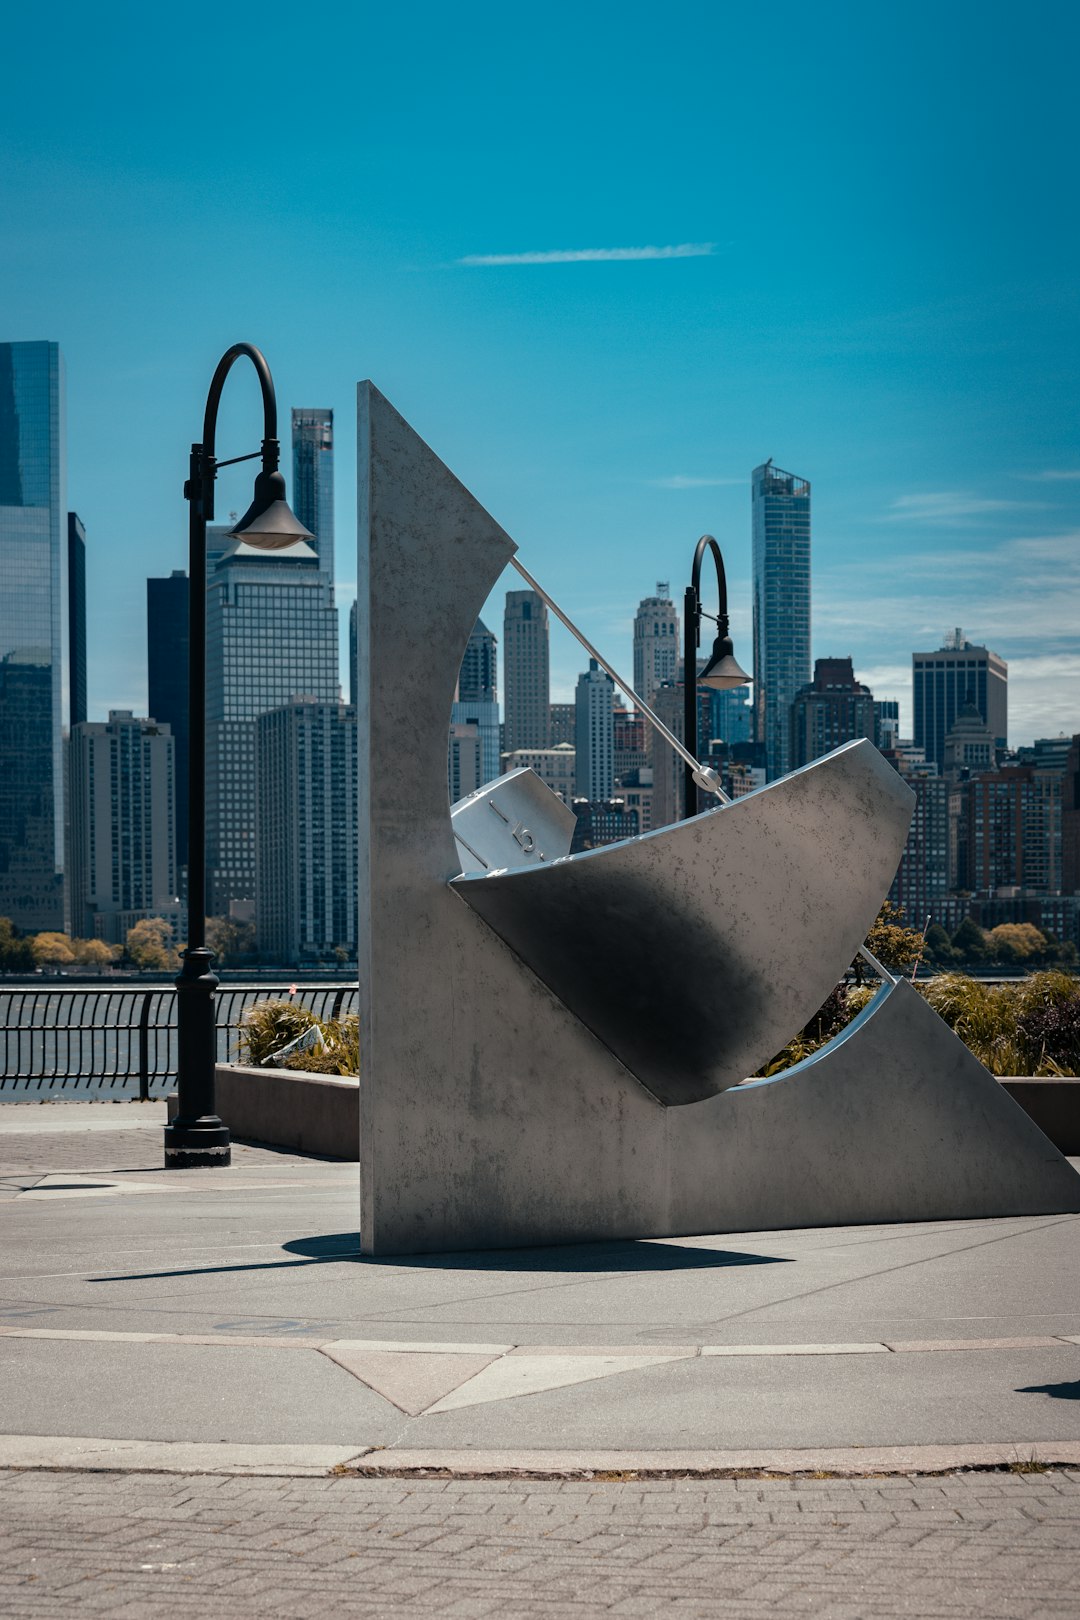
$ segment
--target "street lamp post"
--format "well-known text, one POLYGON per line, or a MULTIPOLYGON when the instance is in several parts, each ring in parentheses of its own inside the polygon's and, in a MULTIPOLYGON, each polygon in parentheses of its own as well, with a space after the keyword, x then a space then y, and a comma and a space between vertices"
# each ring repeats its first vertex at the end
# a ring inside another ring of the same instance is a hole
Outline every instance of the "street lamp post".
MULTIPOLYGON (((729 630, 726 577, 722 554, 715 538, 704 534, 698 542, 694 556, 691 583, 686 589, 684 603, 684 737, 686 748, 696 759, 698 754, 698 721, 697 694, 699 685, 719 691, 748 683, 751 678, 735 661, 729 630), (699 677, 697 670, 697 653, 700 642, 701 619, 714 617, 703 612, 700 603, 700 571, 706 550, 711 551, 716 567, 719 592, 718 614, 714 619, 717 629, 712 655, 699 677)), ((691 765, 684 764, 685 798, 684 819, 697 814, 697 779, 691 765)))
POLYGON ((213 519, 215 480, 219 467, 262 457, 250 508, 229 532, 257 549, 279 550, 312 537, 287 506, 281 471, 274 384, 265 358, 252 344, 238 343, 225 352, 214 373, 207 398, 202 441, 192 445, 189 475, 183 490, 189 507, 189 779, 188 939, 177 984, 177 1116, 165 1127, 164 1152, 166 1169, 230 1164, 230 1132, 215 1112, 216 1021, 214 995, 219 981, 213 971, 213 955, 205 943, 206 891, 205 717, 206 703, 206 525, 213 519), (225 381, 234 363, 244 355, 253 362, 261 386, 265 431, 260 451, 218 462, 214 453, 218 410, 225 381))

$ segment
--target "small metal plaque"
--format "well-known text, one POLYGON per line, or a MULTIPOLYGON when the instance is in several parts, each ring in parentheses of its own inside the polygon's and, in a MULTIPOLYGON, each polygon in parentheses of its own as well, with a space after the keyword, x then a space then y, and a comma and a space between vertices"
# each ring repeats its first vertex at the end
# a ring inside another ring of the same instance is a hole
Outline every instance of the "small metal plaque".
POLYGON ((576 819, 573 813, 531 768, 520 768, 490 783, 452 806, 451 819, 463 875, 548 864, 569 854, 576 819))

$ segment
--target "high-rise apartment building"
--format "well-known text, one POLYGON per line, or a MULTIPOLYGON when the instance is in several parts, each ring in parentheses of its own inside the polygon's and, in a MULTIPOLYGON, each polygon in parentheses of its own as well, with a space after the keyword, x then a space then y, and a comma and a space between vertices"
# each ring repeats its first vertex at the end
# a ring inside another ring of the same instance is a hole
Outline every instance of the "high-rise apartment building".
POLYGON ((913 653, 914 742, 943 770, 946 738, 963 706, 970 702, 989 727, 999 751, 1007 747, 1007 663, 994 652, 966 641, 959 627, 936 652, 913 653))
POLYGON ((0 343, 0 913, 27 931, 62 929, 64 922, 64 784, 63 739, 69 716, 68 645, 68 548, 64 429, 64 367, 58 344, 44 341, 0 343))
POLYGON ((460 722, 452 720, 449 728, 448 747, 448 780, 450 803, 455 804, 482 786, 485 779, 482 770, 482 747, 479 727, 476 722, 460 722))
POLYGON ((188 668, 189 582, 185 570, 174 570, 168 578, 147 579, 147 640, 148 702, 150 713, 170 731, 174 744, 176 859, 178 868, 186 867, 188 859, 188 749, 189 745, 188 668))
POLYGON ((791 748, 789 758, 792 769, 808 764, 847 742, 860 738, 875 739, 875 704, 870 688, 855 680, 851 658, 828 658, 815 660, 813 681, 797 693, 791 706, 791 748))
POLYGON ((752 473, 754 694, 757 740, 764 744, 768 780, 784 775, 791 767, 790 710, 796 694, 811 681, 811 600, 810 595, 811 483, 775 467, 771 459, 752 473))
POLYGON ((69 724, 73 725, 87 720, 86 578, 86 528, 76 513, 68 512, 67 518, 68 610, 69 690, 69 724))
POLYGON ((576 744, 575 775, 577 796, 592 802, 611 801, 614 789, 613 717, 614 713, 614 683, 594 658, 589 660, 589 670, 579 676, 576 687, 576 744))
POLYGON ((234 904, 255 899, 257 830, 255 723, 260 715, 302 696, 321 703, 339 703, 338 624, 331 585, 312 548, 304 542, 277 553, 256 550, 235 539, 214 568, 207 599, 207 840, 208 904, 211 915, 227 915, 234 904))
POLYGON ((927 917, 941 918, 950 885, 949 835, 949 786, 933 761, 926 761, 921 750, 903 744, 886 756, 915 793, 915 803, 905 848, 889 892, 889 900, 904 911, 910 925, 921 929, 927 917))
POLYGON ((334 562, 334 495, 333 410, 320 408, 294 409, 292 414, 293 480, 293 508, 297 516, 314 537, 312 545, 322 571, 333 585, 335 575, 334 562))
POLYGON ((110 712, 107 723, 80 722, 71 728, 68 761, 70 802, 69 897, 72 933, 83 938, 99 937, 110 943, 123 943, 130 928, 141 918, 159 915, 176 920, 179 908, 175 854, 175 815, 174 740, 167 725, 119 710, 110 712))
POLYGON ((550 708, 550 724, 551 746, 556 747, 562 744, 575 745, 576 733, 576 707, 574 703, 551 703, 550 708))
POLYGON ((613 720, 613 767, 616 784, 620 785, 625 778, 632 778, 636 782, 649 763, 649 742, 651 728, 643 716, 627 709, 616 696, 613 720))
POLYGON ((507 592, 504 619, 504 728, 502 748, 507 753, 523 748, 547 748, 550 744, 550 665, 548 612, 543 599, 531 589, 507 592))
POLYGON ((1021 889, 1045 894, 1059 892, 1062 886, 1062 855, 1061 822, 1063 774, 1055 770, 1038 770, 1028 766, 1014 766, 975 775, 959 787, 958 886, 977 895, 991 898, 1004 889, 1021 889))
POLYGON ((262 956, 290 965, 332 957, 337 951, 356 956, 358 852, 355 831, 358 806, 357 732, 355 711, 349 704, 297 699, 260 715, 256 722, 256 928, 262 956))
POLYGON ((655 596, 641 600, 635 615, 633 641, 634 686, 638 694, 650 705, 654 694, 663 683, 675 681, 679 656, 679 616, 671 599, 669 582, 657 581, 655 596))

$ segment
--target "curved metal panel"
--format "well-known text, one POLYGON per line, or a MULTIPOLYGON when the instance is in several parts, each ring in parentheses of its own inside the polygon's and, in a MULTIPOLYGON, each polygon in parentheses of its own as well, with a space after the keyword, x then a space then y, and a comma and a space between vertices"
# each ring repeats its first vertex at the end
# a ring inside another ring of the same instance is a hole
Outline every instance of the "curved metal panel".
POLYGON ((699 1101, 742 1081, 771 1057, 813 1015, 842 975, 871 926, 903 852, 915 795, 865 738, 732 803, 653 833, 537 867, 459 876, 450 885, 655 1096, 669 1106, 699 1101))

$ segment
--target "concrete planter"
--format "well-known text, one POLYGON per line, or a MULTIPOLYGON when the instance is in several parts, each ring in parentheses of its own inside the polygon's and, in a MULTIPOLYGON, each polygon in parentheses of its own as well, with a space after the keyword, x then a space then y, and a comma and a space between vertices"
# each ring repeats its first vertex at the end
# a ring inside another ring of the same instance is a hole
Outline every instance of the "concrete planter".
MULTIPOLYGON (((215 1067, 216 1110, 234 1138, 312 1154, 356 1161, 359 1157, 359 1080, 354 1077, 341 1077, 291 1070, 227 1064, 215 1067)), ((176 1097, 168 1098, 169 1118, 176 1113, 176 1097)))
POLYGON ((1008 1093, 1025 1111, 1059 1150, 1066 1155, 1080 1155, 1080 1077, 1004 1077, 1000 1082, 1008 1093))
MULTIPOLYGON (((235 1137, 292 1150, 356 1161, 359 1155, 359 1080, 352 1078, 229 1064, 216 1067, 217 1110, 235 1137)), ((999 1082, 1062 1153, 1080 1155, 1080 1078, 1006 1077, 999 1082)), ((170 1119, 175 1112, 175 1097, 168 1098, 170 1119)))

